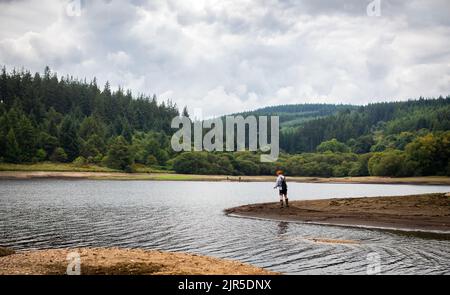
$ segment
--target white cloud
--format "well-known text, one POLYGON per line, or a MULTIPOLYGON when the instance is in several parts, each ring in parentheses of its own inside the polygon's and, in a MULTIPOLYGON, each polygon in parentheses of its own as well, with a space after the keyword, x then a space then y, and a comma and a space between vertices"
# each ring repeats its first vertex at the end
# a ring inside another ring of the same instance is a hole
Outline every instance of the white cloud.
POLYGON ((123 67, 129 65, 131 60, 130 56, 126 53, 122 51, 116 51, 118 52, 108 53, 107 56, 107 60, 111 62, 119 67, 123 67))
POLYGON ((136 93, 156 94, 163 99, 173 99, 180 107, 187 105, 189 109, 202 108, 205 116, 236 112, 268 105, 305 102, 356 103, 360 104, 381 100, 395 100, 421 96, 446 95, 450 93, 450 31, 450 6, 447 1, 382 1, 382 15, 378 17, 367 17, 365 7, 370 1, 331 1, 314 0, 292 1, 263 0, 259 1, 198 1, 190 2, 179 0, 155 1, 82 1, 81 15, 72 17, 66 14, 65 6, 69 1, 38 1, 0 1, 0 63, 10 68, 15 67, 41 71, 47 65, 60 74, 91 78, 95 76, 100 84, 109 79, 112 86, 130 88, 136 93))

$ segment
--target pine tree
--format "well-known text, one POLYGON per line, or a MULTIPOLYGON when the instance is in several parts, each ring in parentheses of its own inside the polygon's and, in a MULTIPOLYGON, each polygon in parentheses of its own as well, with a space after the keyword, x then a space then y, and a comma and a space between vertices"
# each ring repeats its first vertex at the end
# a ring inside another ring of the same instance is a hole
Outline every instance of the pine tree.
POLYGON ((186 105, 183 109, 182 114, 182 116, 186 117, 190 117, 189 116, 188 110, 186 105))
POLYGON ((110 146, 108 151, 107 162, 107 166, 114 169, 125 170, 129 170, 134 161, 130 148, 127 143, 127 142, 123 136, 117 136, 113 141, 110 146))
POLYGON ((79 154, 80 141, 78 137, 77 131, 77 127, 74 121, 70 116, 66 116, 61 124, 61 127, 59 140, 62 146, 68 157, 68 161, 73 161, 79 154))
POLYGON ((20 159, 21 151, 16 139, 15 134, 13 129, 10 129, 6 137, 5 159, 7 162, 16 163, 20 162, 20 159))

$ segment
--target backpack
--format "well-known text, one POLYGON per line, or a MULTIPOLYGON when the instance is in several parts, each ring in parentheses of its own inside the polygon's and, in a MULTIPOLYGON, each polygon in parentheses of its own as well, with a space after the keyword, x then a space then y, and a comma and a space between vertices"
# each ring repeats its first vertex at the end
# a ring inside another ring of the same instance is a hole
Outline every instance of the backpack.
POLYGON ((281 188, 283 191, 287 190, 287 185, 285 176, 284 178, 283 176, 281 184, 281 188))

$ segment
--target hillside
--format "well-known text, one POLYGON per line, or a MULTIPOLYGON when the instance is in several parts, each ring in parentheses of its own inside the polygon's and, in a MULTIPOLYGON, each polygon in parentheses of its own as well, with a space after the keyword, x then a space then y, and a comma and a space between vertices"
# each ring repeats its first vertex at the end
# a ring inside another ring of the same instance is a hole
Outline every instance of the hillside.
POLYGON ((94 79, 89 82, 69 77, 59 77, 47 67, 42 75, 38 73, 32 74, 27 71, 13 71, 9 73, 4 67, 0 76, 0 162, 22 163, 46 161, 61 162, 71 162, 77 159, 79 164, 90 163, 102 163, 114 169, 129 169, 135 160, 144 163, 150 162, 154 165, 164 165, 171 151, 168 147, 169 135, 172 131, 170 124, 173 117, 179 114, 178 107, 170 102, 158 102, 156 97, 141 96, 133 96, 131 92, 120 89, 113 92, 107 82, 101 91, 94 79), (134 145, 133 151, 128 147, 133 141, 134 145))
POLYGON ((280 120, 281 129, 286 132, 289 129, 297 127, 303 123, 312 120, 328 116, 336 113, 341 110, 350 110, 358 108, 352 105, 320 104, 293 104, 291 105, 282 105, 265 107, 251 111, 239 113, 241 115, 245 117, 249 115, 262 116, 279 116, 280 120))
POLYGON ((371 151, 381 151, 390 147, 402 149, 418 135, 422 135, 428 132, 445 131, 450 129, 450 96, 445 98, 412 100, 400 102, 386 102, 371 104, 364 106, 339 110, 334 114, 305 122, 294 128, 282 133, 280 145, 282 149, 289 153, 312 152, 323 142, 334 138, 349 145, 355 153, 365 153, 371 151))
POLYGON ((72 163, 68 167, 89 167, 96 171, 111 169, 129 172, 169 170, 184 174, 233 175, 272 175, 276 169, 284 169, 289 175, 331 177, 354 176, 419 176, 450 175, 450 97, 370 104, 366 106, 319 104, 283 105, 261 108, 241 115, 279 115, 282 126, 280 139, 281 155, 276 163, 260 163, 258 153, 244 152, 174 152, 170 144, 172 130, 169 125, 173 117, 179 115, 178 107, 170 102, 158 102, 155 96, 133 96, 131 92, 122 90, 112 91, 108 83, 100 91, 95 79, 89 82, 68 77, 59 78, 47 68, 43 75, 22 71, 2 72, 0 76, 0 162, 17 164, 44 163, 52 169, 61 169, 51 164, 60 163, 72 163))

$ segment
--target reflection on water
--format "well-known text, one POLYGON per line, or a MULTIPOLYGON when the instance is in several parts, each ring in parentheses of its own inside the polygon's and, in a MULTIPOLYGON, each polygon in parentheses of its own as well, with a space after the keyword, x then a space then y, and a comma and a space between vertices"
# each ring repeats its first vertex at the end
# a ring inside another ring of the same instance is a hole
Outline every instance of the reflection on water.
POLYGON ((283 234, 287 233, 287 231, 289 223, 287 222, 279 222, 278 225, 278 233, 279 235, 283 235, 283 234))
MULTIPOLYGON (((366 273, 368 253, 377 252, 380 256, 382 273, 408 273, 429 274, 450 273, 450 241, 431 237, 425 238, 385 231, 301 224, 227 217, 223 213, 224 208, 256 202, 278 201, 278 197, 274 192, 272 183, 181 182, 123 181, 10 180, 0 182, 0 245, 21 249, 35 249, 92 246, 111 246, 182 251, 240 260, 277 271, 303 274, 366 273), (316 238, 334 240, 357 240, 357 244, 312 243, 316 238)), ((357 184, 308 184, 290 183, 290 200, 303 199, 412 194, 417 193, 450 191, 448 186, 379 185, 357 184)))

